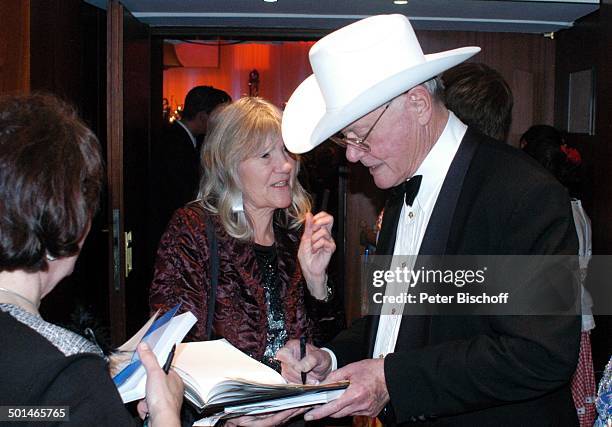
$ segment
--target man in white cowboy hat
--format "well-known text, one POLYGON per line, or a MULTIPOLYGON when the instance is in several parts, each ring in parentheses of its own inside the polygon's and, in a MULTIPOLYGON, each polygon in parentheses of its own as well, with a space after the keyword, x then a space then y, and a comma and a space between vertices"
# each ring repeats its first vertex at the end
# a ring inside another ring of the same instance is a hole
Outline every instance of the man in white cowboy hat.
MULTIPOLYGON (((468 47, 424 56, 408 19, 400 14, 369 17, 329 34, 310 49, 310 60, 314 73, 295 90, 285 109, 282 126, 285 145, 291 152, 304 153, 328 139, 346 147, 346 159, 366 166, 380 189, 396 188, 386 207, 376 254, 391 255, 445 254, 516 255, 576 253, 577 243, 568 196, 560 184, 513 148, 495 141, 467 127, 444 106, 437 75, 476 54, 480 48, 468 47)), ((421 425, 576 425, 569 384, 577 361, 580 326, 577 316, 404 316, 386 304, 383 309, 384 316, 370 316, 357 321, 322 350, 308 345, 306 357, 300 359, 299 342, 291 341, 277 353, 286 377, 297 382, 302 371, 308 372, 308 381, 350 380, 350 386, 339 399, 307 412, 306 420, 354 415, 381 416, 386 425, 420 421, 421 425)))

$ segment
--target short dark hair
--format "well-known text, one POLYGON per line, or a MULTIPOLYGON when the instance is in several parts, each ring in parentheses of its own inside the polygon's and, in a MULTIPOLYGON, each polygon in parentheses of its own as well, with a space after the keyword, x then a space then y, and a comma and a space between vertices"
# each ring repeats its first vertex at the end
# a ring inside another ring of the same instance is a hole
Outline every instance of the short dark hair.
POLYGON ((512 119, 513 97, 511 89, 499 72, 482 63, 463 63, 444 72, 441 76, 445 86, 445 103, 448 109, 454 112, 458 118, 468 125, 491 137, 502 141, 506 139, 512 119))
POLYGON ((187 120, 192 120, 199 112, 203 111, 209 114, 219 105, 227 102, 231 102, 231 98, 225 91, 209 86, 196 86, 190 90, 186 96, 182 117, 187 120))
POLYGON ((78 117, 75 111, 64 102, 51 95, 35 94, 0 96, 0 271, 25 270, 29 272, 43 271, 47 269, 46 254, 56 258, 76 255, 79 250, 79 244, 96 209, 103 181, 103 167, 98 140, 92 132, 78 117))

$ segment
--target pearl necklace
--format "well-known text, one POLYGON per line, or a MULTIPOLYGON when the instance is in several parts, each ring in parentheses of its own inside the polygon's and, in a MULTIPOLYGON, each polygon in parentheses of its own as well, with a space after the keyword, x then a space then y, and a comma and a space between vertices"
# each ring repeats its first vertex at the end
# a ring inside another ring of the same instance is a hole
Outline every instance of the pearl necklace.
POLYGON ((0 286, 0 291, 11 294, 17 297, 26 302, 33 308, 34 308, 35 312, 38 312, 38 306, 34 302, 27 298, 12 290, 1 287, 0 286))

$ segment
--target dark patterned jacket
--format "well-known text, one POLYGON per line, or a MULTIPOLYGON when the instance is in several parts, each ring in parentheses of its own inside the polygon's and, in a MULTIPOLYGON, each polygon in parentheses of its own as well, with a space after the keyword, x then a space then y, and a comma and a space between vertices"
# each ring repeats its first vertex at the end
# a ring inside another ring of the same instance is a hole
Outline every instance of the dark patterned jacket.
MULTIPOLYGON (((206 339, 207 304, 210 280, 209 245, 206 232, 207 216, 212 219, 218 241, 219 267, 218 287, 212 333, 213 337, 226 339, 236 347, 260 361, 266 348, 267 312, 264 289, 261 283, 261 274, 252 244, 240 241, 228 235, 217 217, 206 212, 198 202, 193 202, 175 212, 163 236, 158 249, 153 280, 150 291, 150 304, 152 312, 158 309, 166 310, 181 302, 181 312, 190 311, 199 319, 188 335, 185 341, 200 341, 206 339)), ((275 226, 275 234, 278 264, 278 285, 282 287, 280 296, 285 303, 285 325, 289 339, 298 338, 302 335, 311 336, 311 329, 305 306, 306 287, 297 258, 299 239, 298 233, 275 226)))

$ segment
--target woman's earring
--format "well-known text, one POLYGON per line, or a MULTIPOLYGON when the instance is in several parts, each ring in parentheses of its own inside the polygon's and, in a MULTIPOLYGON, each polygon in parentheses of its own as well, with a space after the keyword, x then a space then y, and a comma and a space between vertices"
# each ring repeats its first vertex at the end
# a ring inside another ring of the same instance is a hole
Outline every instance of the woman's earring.
POLYGON ((236 213, 245 211, 244 210, 242 193, 240 193, 235 197, 233 198, 232 205, 232 212, 236 213))
POLYGON ((47 252, 46 257, 47 261, 54 261, 57 259, 51 255, 48 253, 47 252))

